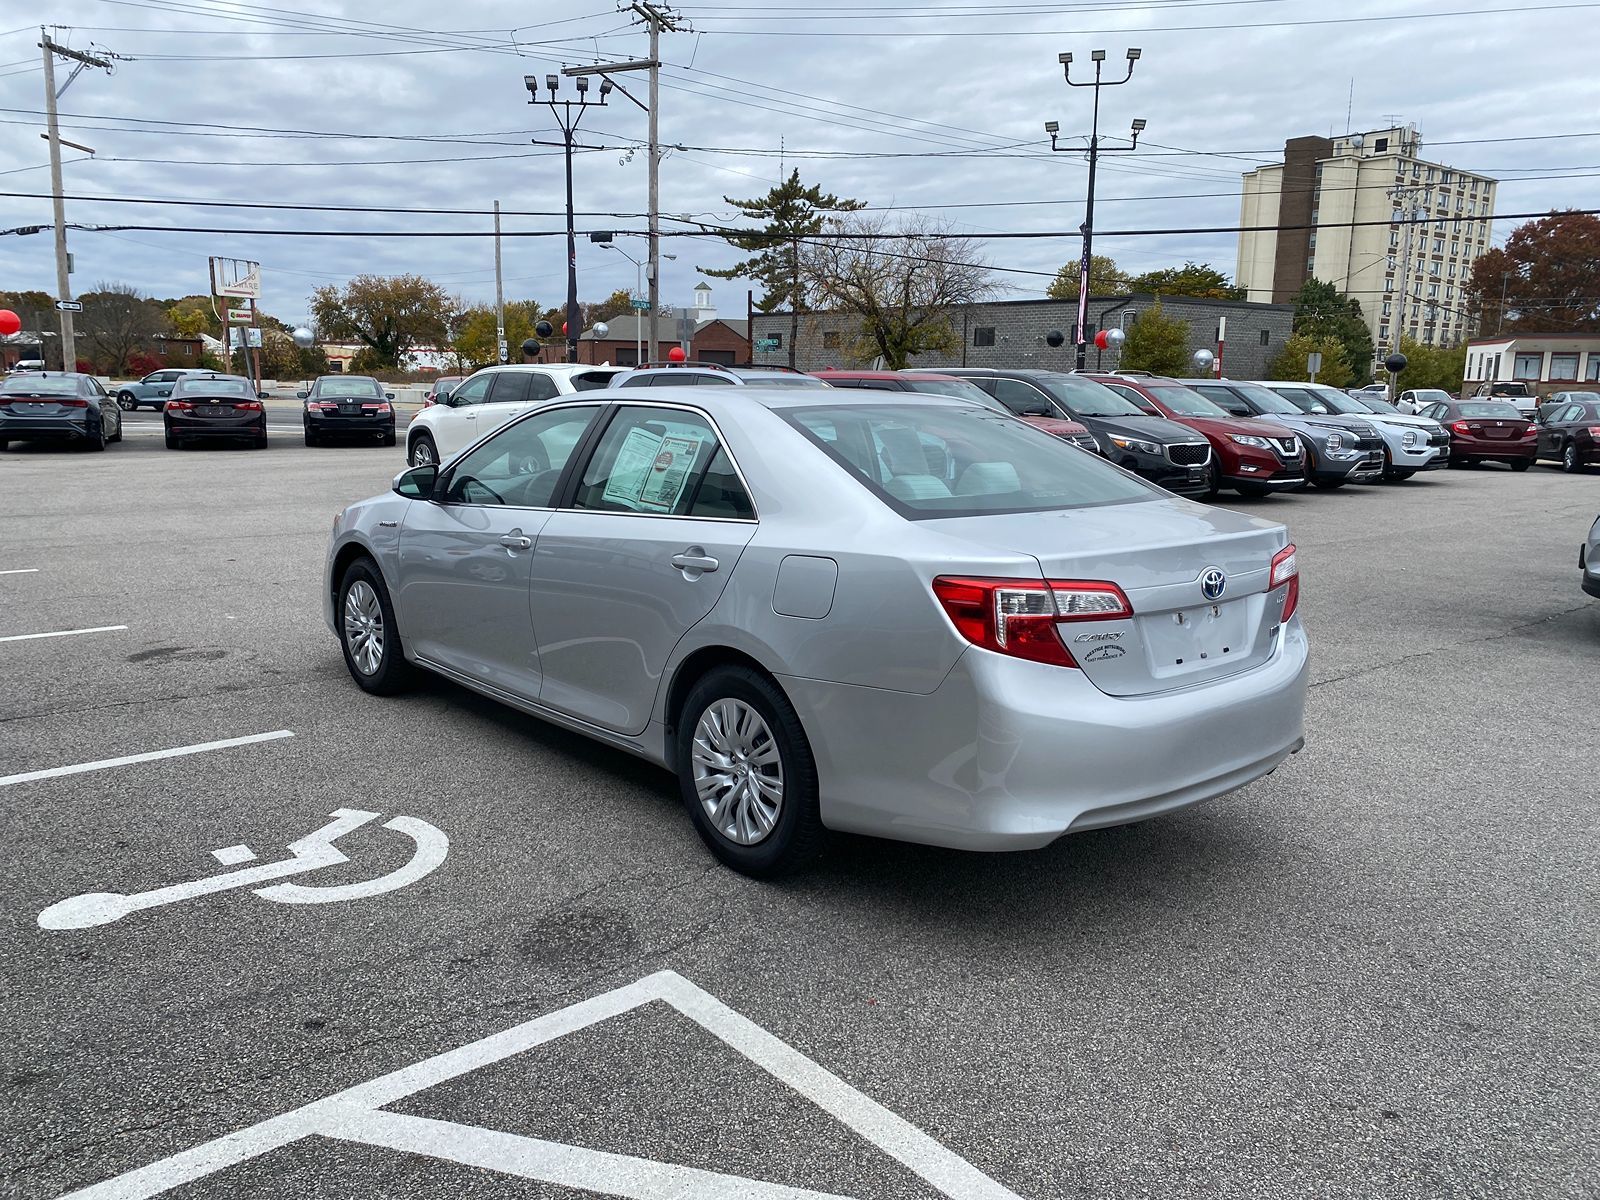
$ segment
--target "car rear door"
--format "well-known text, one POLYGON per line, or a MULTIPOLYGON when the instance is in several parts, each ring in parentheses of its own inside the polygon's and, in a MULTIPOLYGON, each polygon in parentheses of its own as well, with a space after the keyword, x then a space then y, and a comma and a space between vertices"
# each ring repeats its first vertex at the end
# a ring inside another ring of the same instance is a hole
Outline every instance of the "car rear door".
POLYGON ((574 481, 572 499, 543 525, 532 565, 531 606, 543 680, 539 702, 548 707, 619 733, 638 734, 645 730, 669 655, 687 630, 711 612, 758 524, 747 492, 711 418, 692 405, 619 404, 574 481))
POLYGON ((476 435, 480 439, 525 412, 560 396, 559 387, 551 377, 543 372, 523 370, 508 370, 493 373, 490 389, 484 404, 478 407, 476 435))

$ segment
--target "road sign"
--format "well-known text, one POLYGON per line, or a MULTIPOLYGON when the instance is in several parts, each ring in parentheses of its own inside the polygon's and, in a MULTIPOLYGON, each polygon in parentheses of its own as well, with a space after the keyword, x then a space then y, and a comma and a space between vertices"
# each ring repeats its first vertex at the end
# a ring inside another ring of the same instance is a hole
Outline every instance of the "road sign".
POLYGON ((756 340, 756 350, 766 351, 777 350, 779 347, 779 341, 775 338, 764 338, 756 340))
POLYGON ((642 299, 632 299, 631 306, 634 310, 643 311, 648 311, 650 308, 650 301, 642 299))
POLYGON ((59 300, 55 302, 55 308, 60 311, 79 312, 83 311, 83 306, 82 302, 76 301, 63 301, 59 300))
POLYGON ((1316 375, 1321 369, 1323 360, 1323 356, 1321 352, 1312 351, 1308 353, 1307 360, 1307 370, 1311 381, 1314 382, 1316 375))

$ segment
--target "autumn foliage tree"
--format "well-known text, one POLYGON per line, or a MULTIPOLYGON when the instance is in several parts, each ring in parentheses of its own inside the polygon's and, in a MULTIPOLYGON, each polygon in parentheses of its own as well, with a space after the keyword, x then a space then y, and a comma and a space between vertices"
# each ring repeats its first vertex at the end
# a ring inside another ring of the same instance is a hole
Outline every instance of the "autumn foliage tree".
POLYGON ((1600 217, 1575 211, 1559 211, 1521 225, 1512 231, 1504 247, 1487 250, 1475 260, 1466 289, 1478 307, 1480 333, 1543 332, 1600 333, 1600 217))
POLYGON ((1234 285, 1228 275, 1207 264, 1197 264, 1191 261, 1180 267, 1162 268, 1131 277, 1127 282, 1127 289, 1134 292, 1147 292, 1171 298, 1192 298, 1234 300, 1243 300, 1246 296, 1245 290, 1234 285))
POLYGON ((1148 371, 1156 375, 1182 376, 1187 374, 1191 365, 1188 350, 1189 326, 1187 322, 1166 316, 1158 299, 1151 307, 1139 313, 1128 330, 1119 362, 1119 369, 1148 371))
MULTIPOLYGON (((1114 259, 1108 256, 1092 254, 1090 264, 1090 296, 1120 294, 1129 290, 1129 276, 1119 268, 1114 259)), ((1081 260, 1076 259, 1063 265, 1046 291, 1047 298, 1074 302, 1078 297, 1081 274, 1081 260)))
POLYGON ((352 278, 343 289, 330 284, 317 289, 310 298, 310 311, 322 341, 362 342, 370 354, 362 354, 362 362, 375 369, 396 367, 405 353, 418 346, 442 347, 450 343, 451 300, 442 287, 416 274, 387 277, 363 275, 352 278))

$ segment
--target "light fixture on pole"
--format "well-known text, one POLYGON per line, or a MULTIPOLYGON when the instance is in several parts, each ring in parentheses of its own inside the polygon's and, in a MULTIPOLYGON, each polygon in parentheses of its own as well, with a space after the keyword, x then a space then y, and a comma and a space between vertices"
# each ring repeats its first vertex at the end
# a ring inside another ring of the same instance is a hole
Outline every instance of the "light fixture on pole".
MULTIPOLYGON (((1098 132, 1098 118, 1101 86, 1118 86, 1129 81, 1142 52, 1137 47, 1126 51, 1127 67, 1123 80, 1103 79, 1102 72, 1106 51, 1093 50, 1090 57, 1094 65, 1094 78, 1090 80, 1072 80, 1070 70, 1074 58, 1071 52, 1058 53, 1058 61, 1062 66, 1066 83, 1072 87, 1093 87, 1094 95, 1091 134, 1087 151, 1089 164, 1085 219, 1081 227, 1082 241, 1076 338, 1076 369, 1082 372, 1086 368, 1088 302, 1089 298, 1095 188, 1098 158, 1101 153, 1133 152, 1137 147, 1139 135, 1147 125, 1143 119, 1133 120, 1131 143, 1126 146, 1101 146, 1098 132)), ((1052 151, 1079 153, 1084 151, 1079 147, 1058 145, 1059 122, 1045 122, 1045 131, 1050 135, 1052 151)))
MULTIPOLYGON (((578 344, 582 329, 582 319, 577 297, 576 251, 572 161, 575 146, 574 133, 586 108, 605 106, 613 85, 610 80, 602 77, 597 101, 588 99, 589 81, 587 77, 578 77, 576 83, 577 100, 557 99, 560 75, 547 74, 544 82, 549 97, 543 101, 551 110, 564 134, 566 191, 567 286, 566 319, 567 362, 578 362, 578 344)), ((530 96, 530 104, 540 103, 537 76, 527 74, 523 79, 530 96)))

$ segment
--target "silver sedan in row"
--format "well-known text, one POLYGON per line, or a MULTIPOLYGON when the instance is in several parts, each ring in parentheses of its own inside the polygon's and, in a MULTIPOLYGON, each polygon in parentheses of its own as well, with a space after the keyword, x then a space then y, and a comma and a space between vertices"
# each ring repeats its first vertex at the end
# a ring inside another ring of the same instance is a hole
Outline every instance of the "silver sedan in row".
POLYGON ((1038 848, 1067 833, 1137 821, 1222 795, 1270 772, 1301 746, 1307 667, 1296 552, 1281 524, 1189 502, 993 409, 937 397, 753 387, 730 389, 651 389, 563 398, 514 420, 447 461, 400 474, 392 492, 351 505, 336 518, 326 564, 325 615, 357 684, 374 693, 398 692, 421 667, 534 716, 654 762, 676 774, 695 829, 720 860, 751 875, 776 875, 807 861, 829 829, 977 850, 1038 848))

